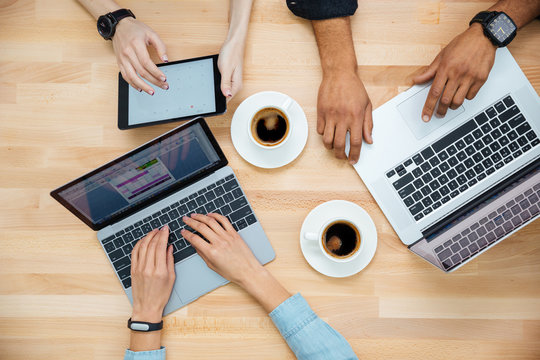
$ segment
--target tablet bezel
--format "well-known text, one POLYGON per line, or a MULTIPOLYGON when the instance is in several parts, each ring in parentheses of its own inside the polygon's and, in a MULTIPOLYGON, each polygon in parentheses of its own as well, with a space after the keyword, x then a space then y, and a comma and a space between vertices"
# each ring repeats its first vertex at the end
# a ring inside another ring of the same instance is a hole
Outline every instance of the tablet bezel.
POLYGON ((118 76, 118 128, 121 130, 155 125, 178 121, 189 120, 199 116, 202 117, 220 115, 226 112, 226 99, 221 90, 221 75, 217 64, 218 62, 218 54, 212 55, 175 61, 167 63, 156 64, 160 67, 172 66, 181 63, 203 60, 211 58, 213 63, 214 83, 214 95, 216 107, 216 111, 214 112, 172 118, 144 123, 135 124, 129 125, 129 89, 130 85, 125 81, 120 72, 118 76))

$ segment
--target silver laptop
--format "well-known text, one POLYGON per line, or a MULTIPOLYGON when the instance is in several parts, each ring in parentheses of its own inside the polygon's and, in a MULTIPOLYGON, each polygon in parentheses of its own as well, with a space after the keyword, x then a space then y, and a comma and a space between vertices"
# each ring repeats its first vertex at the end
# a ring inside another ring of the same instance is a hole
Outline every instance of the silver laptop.
POLYGON ((130 272, 131 252, 135 243, 151 230, 167 224, 170 229, 169 243, 173 244, 176 275, 176 281, 164 314, 169 313, 193 301, 202 295, 229 282, 209 268, 191 245, 179 233, 184 228, 194 231, 182 222, 181 217, 193 213, 207 213, 214 212, 226 215, 262 265, 275 259, 275 254, 232 169, 227 164, 227 160, 203 118, 197 118, 155 139, 85 175, 51 192, 52 196, 91 228, 98 231, 97 236, 111 263, 116 274, 131 302, 132 298, 130 272))
POLYGON ((449 110, 444 118, 433 117, 429 123, 421 121, 421 113, 430 85, 415 86, 392 99, 374 111, 373 145, 363 144, 360 158, 355 168, 403 243, 413 252, 446 272, 454 270, 539 217, 540 167, 540 99, 508 50, 503 48, 497 50, 495 63, 487 81, 475 98, 455 110, 449 110))

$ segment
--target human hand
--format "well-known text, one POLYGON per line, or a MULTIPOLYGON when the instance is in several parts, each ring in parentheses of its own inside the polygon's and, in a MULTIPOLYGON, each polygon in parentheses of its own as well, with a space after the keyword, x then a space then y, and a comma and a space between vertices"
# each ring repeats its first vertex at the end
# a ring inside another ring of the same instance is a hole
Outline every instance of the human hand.
POLYGON ((243 287, 246 285, 246 278, 255 274, 263 269, 262 265, 257 260, 247 245, 233 227, 227 218, 219 214, 211 213, 206 216, 201 214, 192 214, 191 217, 183 217, 183 221, 189 226, 201 234, 207 241, 187 230, 182 230, 182 234, 192 245, 210 268, 227 279, 243 287))
POLYGON ((241 90, 242 86, 243 59, 244 55, 244 42, 232 39, 228 39, 222 45, 218 59, 218 65, 221 75, 221 90, 223 94, 227 99, 227 101, 231 99, 241 90))
POLYGON ((152 45, 156 50, 158 55, 163 62, 168 62, 166 51, 166 47, 157 34, 148 26, 136 19, 129 17, 121 20, 118 24, 114 35, 112 41, 119 68, 124 79, 139 92, 143 90, 152 96, 155 92, 151 86, 141 79, 141 77, 147 80, 151 83, 166 90, 169 88, 165 75, 158 68, 150 58, 147 46, 152 45))
POLYGON ((483 33, 483 29, 480 24, 474 23, 467 30, 452 40, 437 56, 424 73, 414 78, 416 84, 424 83, 434 78, 430 91, 422 112, 422 120, 426 122, 431 119, 437 103, 440 97, 437 113, 440 117, 445 115, 448 108, 456 109, 463 103, 465 98, 469 100, 473 99, 487 79, 491 69, 494 63, 496 48, 483 33))
POLYGON ((373 126, 372 117, 372 106, 370 100, 363 84, 356 72, 347 72, 340 71, 333 73, 324 74, 319 90, 317 111, 318 115, 317 126, 317 132, 323 136, 323 143, 327 149, 334 149, 335 156, 340 159, 346 159, 345 149, 346 133, 350 132, 350 145, 349 162, 354 165, 358 160, 362 144, 362 138, 369 144, 373 143, 371 135, 373 126))
POLYGON ((136 244, 132 251, 131 266, 133 306, 133 311, 132 320, 141 321, 156 323, 161 321, 164 308, 170 297, 175 279, 173 251, 172 245, 167 246, 169 231, 168 227, 164 226, 161 230, 154 229, 136 244))

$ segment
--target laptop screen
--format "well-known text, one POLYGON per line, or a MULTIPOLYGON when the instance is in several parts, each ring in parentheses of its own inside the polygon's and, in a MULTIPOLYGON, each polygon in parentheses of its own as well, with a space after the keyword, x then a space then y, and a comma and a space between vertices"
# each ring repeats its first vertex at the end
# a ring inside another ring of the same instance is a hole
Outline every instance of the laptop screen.
POLYGON ((56 198, 84 221, 85 219, 96 227, 100 227, 109 220, 119 217, 132 210, 139 207, 158 195, 167 194, 183 185, 188 181, 216 166, 224 158, 217 144, 208 137, 206 132, 202 125, 205 121, 195 121, 161 137, 102 167, 64 186, 56 191, 56 198))

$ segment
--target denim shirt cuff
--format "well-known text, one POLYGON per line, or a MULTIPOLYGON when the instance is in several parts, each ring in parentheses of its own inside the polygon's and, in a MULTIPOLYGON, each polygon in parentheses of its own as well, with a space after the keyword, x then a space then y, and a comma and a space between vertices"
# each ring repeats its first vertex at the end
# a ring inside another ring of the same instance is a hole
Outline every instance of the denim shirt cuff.
POLYGON ((300 293, 297 293, 287 299, 272 311, 269 315, 285 340, 292 336, 302 329, 317 318, 317 316, 310 307, 300 293))
POLYGON ((166 358, 166 352, 165 347, 161 347, 159 350, 143 351, 134 352, 127 349, 125 352, 124 360, 165 360, 166 358))

